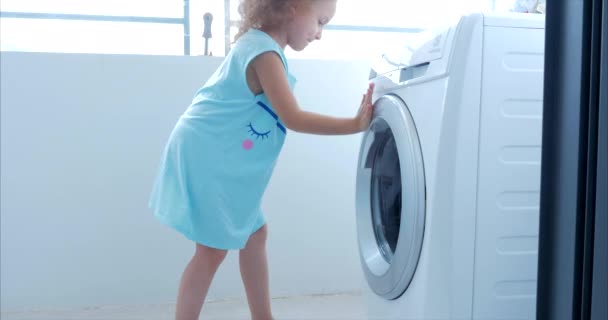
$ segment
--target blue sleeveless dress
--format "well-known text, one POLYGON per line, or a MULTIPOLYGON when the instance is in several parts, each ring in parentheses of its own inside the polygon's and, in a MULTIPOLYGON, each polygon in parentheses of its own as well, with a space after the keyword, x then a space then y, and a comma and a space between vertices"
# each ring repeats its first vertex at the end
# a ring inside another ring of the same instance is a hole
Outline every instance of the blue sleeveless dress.
POLYGON ((251 235, 265 224, 265 219, 260 207, 262 197, 272 173, 286 135, 286 130, 264 93, 256 96, 249 89, 246 78, 246 68, 254 58, 265 52, 275 52, 283 62, 291 89, 295 83, 295 78, 289 74, 287 62, 282 49, 268 34, 256 29, 252 29, 240 37, 219 68, 196 94, 192 103, 177 122, 169 138, 153 188, 149 204, 155 215, 161 222, 173 228, 192 241, 211 247, 226 250, 243 248, 251 235))

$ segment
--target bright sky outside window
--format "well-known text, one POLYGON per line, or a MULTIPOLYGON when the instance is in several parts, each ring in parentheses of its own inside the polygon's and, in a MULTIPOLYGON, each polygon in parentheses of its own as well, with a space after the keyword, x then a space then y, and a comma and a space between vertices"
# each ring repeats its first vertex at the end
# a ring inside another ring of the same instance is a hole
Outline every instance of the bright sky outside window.
MULTIPOLYGON (((329 28, 324 32, 323 41, 316 42, 303 52, 286 51, 288 56, 302 58, 341 59, 366 59, 375 56, 385 44, 407 41, 412 36, 411 32, 390 32, 341 30, 340 27, 388 27, 416 30, 433 28, 457 21, 459 15, 477 11, 488 11, 494 6, 507 8, 514 0, 480 0, 340 0, 338 4, 337 13, 331 24, 339 30, 329 28)), ((122 53, 183 55, 183 25, 177 24, 50 20, 6 18, 0 19, 0 50, 105 53, 122 53)), ((182 18, 184 13, 184 0, 0 0, 0 12, 30 12, 64 14, 182 18)), ((231 43, 237 31, 236 27, 231 26, 227 42, 226 31, 225 0, 190 0, 190 51, 192 55, 202 55, 204 50, 203 27, 203 15, 207 12, 213 14, 212 33, 213 37, 209 42, 209 50, 216 56, 224 56, 227 43, 231 43)), ((230 20, 234 23, 240 18, 237 10, 240 0, 229 0, 230 20)))

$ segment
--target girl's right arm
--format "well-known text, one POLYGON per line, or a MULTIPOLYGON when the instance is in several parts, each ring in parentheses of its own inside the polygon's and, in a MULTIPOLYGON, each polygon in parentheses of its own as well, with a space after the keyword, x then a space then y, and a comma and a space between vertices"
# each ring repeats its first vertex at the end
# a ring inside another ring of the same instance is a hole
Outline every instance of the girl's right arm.
POLYGON ((285 126, 294 131, 305 133, 333 135, 340 134, 350 134, 360 132, 367 129, 371 120, 372 114, 372 104, 371 99, 373 91, 373 86, 371 83, 363 98, 356 116, 352 118, 339 118, 301 110, 295 98, 290 89, 285 72, 284 66, 280 57, 275 52, 266 52, 255 58, 250 65, 262 88, 267 97, 285 126))

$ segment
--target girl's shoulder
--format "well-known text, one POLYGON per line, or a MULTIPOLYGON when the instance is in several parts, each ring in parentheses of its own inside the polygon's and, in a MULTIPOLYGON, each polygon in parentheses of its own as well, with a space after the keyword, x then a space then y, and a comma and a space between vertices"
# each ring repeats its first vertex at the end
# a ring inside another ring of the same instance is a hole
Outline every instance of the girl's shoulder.
POLYGON ((230 55, 237 57, 239 61, 243 62, 245 68, 255 57, 265 52, 272 51, 277 53, 285 65, 287 65, 287 61, 283 50, 275 40, 269 35, 261 30, 252 28, 242 35, 236 42, 231 50, 230 55))

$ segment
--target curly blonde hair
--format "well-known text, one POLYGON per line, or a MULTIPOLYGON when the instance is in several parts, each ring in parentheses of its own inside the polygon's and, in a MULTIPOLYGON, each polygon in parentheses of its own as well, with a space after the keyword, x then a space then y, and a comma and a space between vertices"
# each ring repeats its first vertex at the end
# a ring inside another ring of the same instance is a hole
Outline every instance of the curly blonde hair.
POLYGON ((241 19, 239 26, 239 30, 234 40, 235 41, 251 28, 258 28, 272 26, 279 26, 290 20, 289 10, 292 3, 299 2, 303 2, 303 0, 241 0, 238 9, 241 19))

